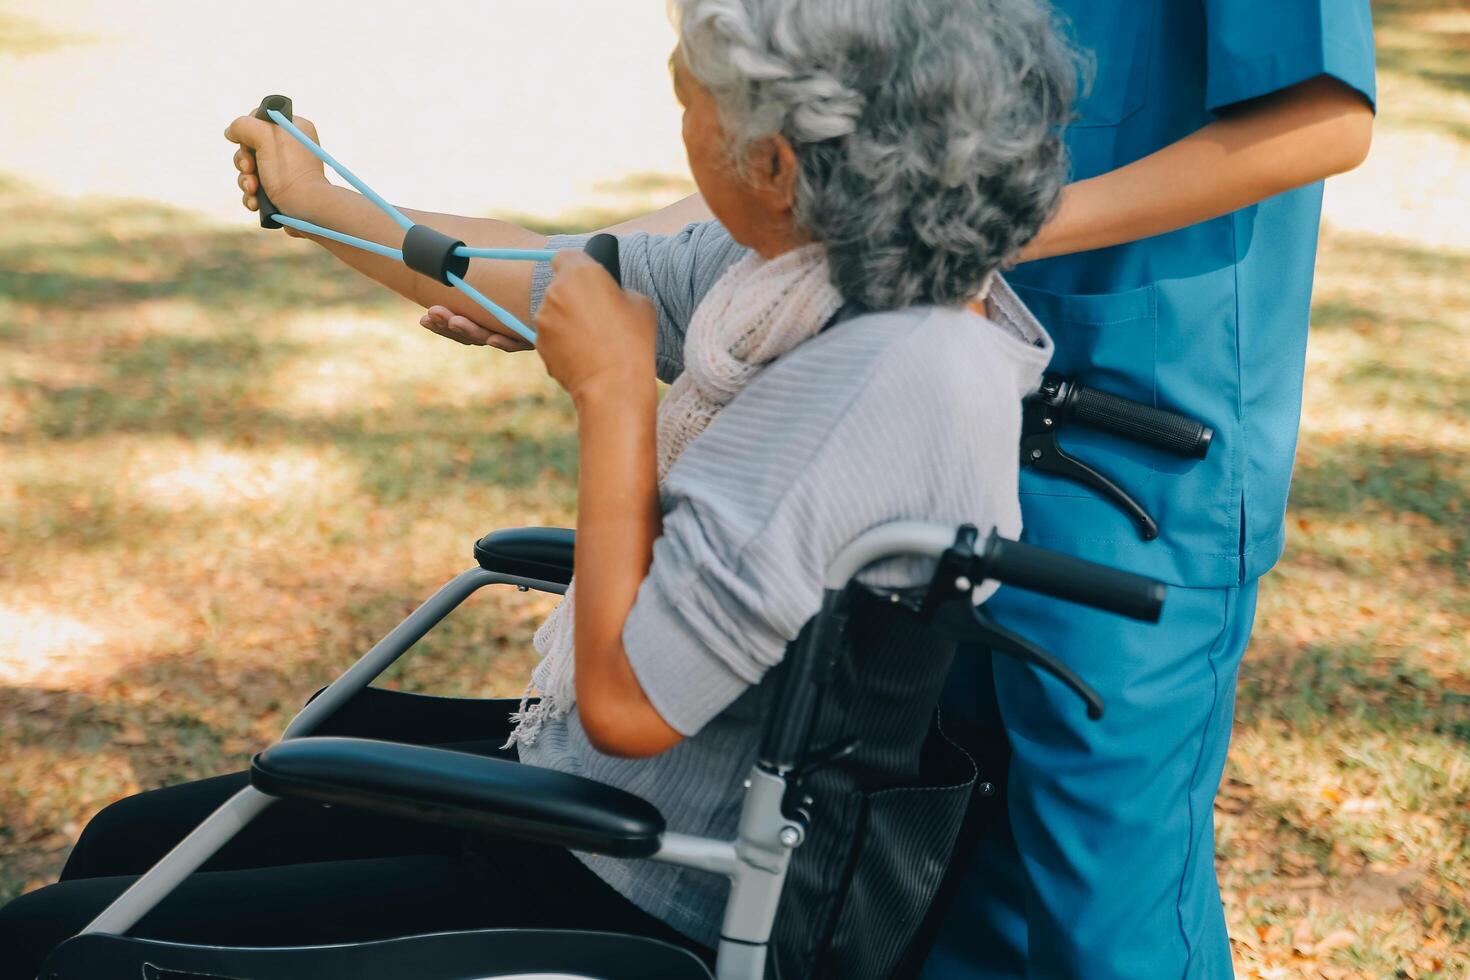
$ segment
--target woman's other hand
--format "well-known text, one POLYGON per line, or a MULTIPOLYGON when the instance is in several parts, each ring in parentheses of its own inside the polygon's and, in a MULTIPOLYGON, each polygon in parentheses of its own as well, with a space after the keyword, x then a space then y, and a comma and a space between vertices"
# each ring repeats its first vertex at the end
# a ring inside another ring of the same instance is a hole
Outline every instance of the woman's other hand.
MULTIPOLYGON (((246 115, 237 118, 225 130, 225 139, 240 145, 233 158, 243 205, 248 211, 258 211, 259 207, 256 195, 262 183, 275 206, 288 215, 299 216, 305 209, 298 203, 315 188, 327 184, 323 164, 304 146, 274 123, 246 115)), ((293 121, 313 141, 320 142, 314 123, 298 115, 293 121)))
POLYGON ((579 250, 560 250, 552 262, 554 276, 536 318, 537 348, 551 376, 580 404, 586 398, 609 394, 615 397, 641 384, 653 388, 656 314, 648 298, 621 288, 598 263, 579 250))
POLYGON ((483 326, 467 317, 454 313, 445 306, 435 305, 429 307, 419 322, 421 326, 436 334, 461 344, 473 346, 487 346, 506 352, 518 352, 532 349, 533 345, 518 335, 503 333, 491 328, 483 326))

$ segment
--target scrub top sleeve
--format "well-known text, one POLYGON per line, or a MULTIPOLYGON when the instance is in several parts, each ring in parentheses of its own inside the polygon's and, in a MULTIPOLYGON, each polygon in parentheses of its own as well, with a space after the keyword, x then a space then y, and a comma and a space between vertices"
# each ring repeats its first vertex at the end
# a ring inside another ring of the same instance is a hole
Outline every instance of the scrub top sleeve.
POLYGON ((1369 0, 1203 0, 1206 18, 1207 108, 1213 113, 1227 106, 1282 90, 1321 75, 1332 76, 1355 90, 1376 107, 1374 44, 1369 0))

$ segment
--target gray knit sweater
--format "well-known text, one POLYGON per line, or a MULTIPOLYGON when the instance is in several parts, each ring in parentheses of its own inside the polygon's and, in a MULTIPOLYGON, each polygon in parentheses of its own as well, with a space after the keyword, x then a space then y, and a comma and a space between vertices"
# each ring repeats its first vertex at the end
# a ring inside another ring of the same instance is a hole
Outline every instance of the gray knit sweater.
MULTIPOLYGON (((819 605, 823 570, 842 546, 868 528, 900 518, 975 525, 1014 537, 1021 528, 1017 494, 1020 399, 1036 387, 1053 348, 1043 329, 1002 285, 996 293, 1001 325, 966 311, 926 306, 856 317, 799 345, 762 371, 679 457, 662 487, 663 532, 622 636, 631 665, 653 706, 686 740, 658 757, 633 760, 604 756, 590 746, 575 710, 562 722, 548 723, 534 744, 519 748, 522 762, 581 775, 625 789, 657 805, 674 831, 726 839, 734 837, 746 772, 754 759, 768 697, 758 684, 819 605)), ((683 333, 701 297, 742 252, 717 223, 694 224, 673 236, 628 235, 619 239, 624 285, 650 297, 659 313, 658 372, 667 381, 681 371, 683 333)), ((589 867, 632 902, 698 941, 715 945, 727 886, 722 878, 661 864, 580 855, 589 867)), ((907 587, 926 580, 929 569, 914 560, 872 569, 863 579, 877 586, 907 587)), ((543 264, 534 277, 532 307, 537 309, 551 275, 543 264)), ((549 247, 581 246, 585 238, 558 235, 549 247)))

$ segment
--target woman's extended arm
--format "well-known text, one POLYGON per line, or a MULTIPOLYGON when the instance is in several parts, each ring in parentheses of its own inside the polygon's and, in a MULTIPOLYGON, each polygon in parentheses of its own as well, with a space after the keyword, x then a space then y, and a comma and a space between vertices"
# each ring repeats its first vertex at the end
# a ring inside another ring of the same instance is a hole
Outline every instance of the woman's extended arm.
MULTIPOLYGON (((317 159, 273 124, 247 116, 236 119, 226 131, 227 138, 241 145, 234 158, 243 204, 251 211, 257 210, 256 193, 262 171, 273 201, 288 215, 357 237, 397 246, 404 232, 377 207, 354 191, 329 184, 317 159)), ((401 263, 349 246, 286 229, 291 236, 310 238, 354 269, 423 307, 437 306, 491 327, 499 326, 490 315, 458 290, 413 272, 401 263)), ((399 208, 406 216, 475 247, 537 249, 544 245, 546 237, 509 222, 399 208)), ((529 316, 532 264, 524 262, 473 262, 465 278, 470 284, 496 301, 524 322, 529 316)), ((698 195, 614 226, 607 230, 667 232, 709 215, 698 195)), ((315 140, 315 126, 299 117, 295 122, 315 140)), ((520 338, 505 329, 512 346, 520 346, 520 338)))
POLYGON ((1373 111, 1362 95, 1332 77, 1322 76, 1236 107, 1212 124, 1125 167, 1068 185, 1056 215, 1021 253, 1021 262, 1101 248, 1154 236, 1240 209, 1275 195, 1357 167, 1366 157, 1371 140, 1373 111))

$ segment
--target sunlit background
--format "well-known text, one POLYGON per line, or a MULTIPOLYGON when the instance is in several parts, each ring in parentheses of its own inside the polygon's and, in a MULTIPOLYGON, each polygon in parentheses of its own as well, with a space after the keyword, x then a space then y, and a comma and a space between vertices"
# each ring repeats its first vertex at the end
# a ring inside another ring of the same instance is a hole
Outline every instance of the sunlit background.
MULTIPOLYGON (((690 190, 664 61, 674 40, 659 0, 498 0, 492 3, 0 1, 0 900, 50 881, 89 816, 125 793, 235 768, 274 736, 297 704, 469 559, 472 538, 497 526, 573 521, 575 449, 568 408, 533 358, 454 346, 419 329, 414 309, 241 212, 223 127, 270 92, 289 93, 337 156, 397 204, 519 218, 543 230, 592 228, 678 198, 690 190)), ((1464 977, 1470 961, 1470 542, 1470 12, 1455 0, 1377 2, 1382 113, 1370 162, 1329 186, 1287 559, 1263 584, 1261 617, 1244 672, 1232 762, 1217 810, 1221 871, 1238 968, 1245 977, 1464 977)), ((532 661, 525 644, 544 602, 487 594, 431 638, 390 683, 463 695, 517 692, 532 661)))

